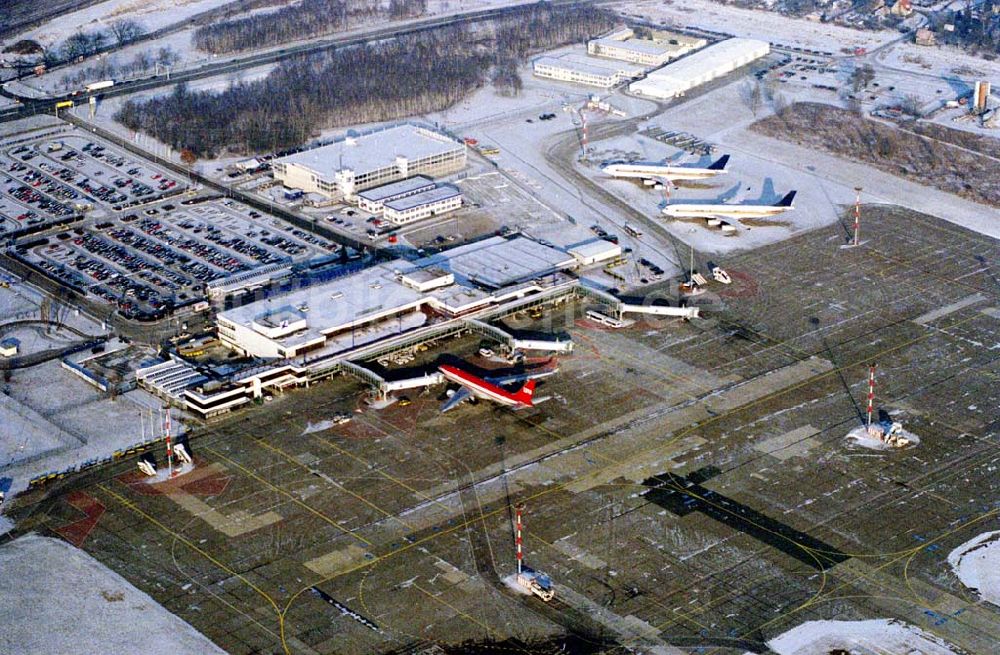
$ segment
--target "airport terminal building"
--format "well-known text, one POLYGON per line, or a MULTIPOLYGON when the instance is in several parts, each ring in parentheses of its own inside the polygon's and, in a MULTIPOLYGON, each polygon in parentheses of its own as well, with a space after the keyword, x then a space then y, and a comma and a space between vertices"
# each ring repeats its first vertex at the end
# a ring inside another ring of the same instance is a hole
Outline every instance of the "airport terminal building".
POLYGON ((463 169, 467 163, 466 145, 431 129, 405 124, 355 137, 349 137, 331 144, 293 154, 275 160, 272 164, 274 178, 287 187, 309 193, 318 193, 330 199, 354 201, 359 191, 384 185, 418 175, 445 176, 463 169))

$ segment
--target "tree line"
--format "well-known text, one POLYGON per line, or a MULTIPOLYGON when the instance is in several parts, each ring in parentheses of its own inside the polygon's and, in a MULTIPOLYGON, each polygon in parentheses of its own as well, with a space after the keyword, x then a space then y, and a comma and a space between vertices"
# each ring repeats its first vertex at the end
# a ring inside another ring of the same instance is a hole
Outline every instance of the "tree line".
POLYGON ((420 16, 426 11, 426 0, 391 0, 385 8, 379 0, 303 0, 299 3, 273 12, 253 15, 238 19, 206 25, 196 30, 193 39, 194 45, 201 50, 218 54, 274 46, 296 40, 319 37, 347 28, 351 25, 383 17, 400 18, 420 16))
POLYGON ((447 109, 490 81, 516 93, 521 84, 513 64, 534 53, 589 38, 614 26, 615 16, 606 10, 587 6, 553 8, 547 5, 532 5, 476 27, 448 26, 379 43, 343 48, 286 60, 262 80, 234 83, 222 92, 193 91, 179 84, 170 95, 142 101, 129 100, 118 112, 115 119, 134 130, 145 132, 179 150, 186 147, 200 157, 216 157, 225 152, 244 154, 279 151, 299 146, 325 129, 363 123, 388 121, 447 109))

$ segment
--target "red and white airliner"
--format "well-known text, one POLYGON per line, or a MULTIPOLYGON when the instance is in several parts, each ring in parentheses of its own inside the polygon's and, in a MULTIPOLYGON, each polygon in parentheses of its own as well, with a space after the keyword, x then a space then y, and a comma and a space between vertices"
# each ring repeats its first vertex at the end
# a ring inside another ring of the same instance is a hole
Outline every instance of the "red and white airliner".
POLYGON ((534 406, 533 400, 536 378, 555 371, 547 371, 542 374, 530 376, 511 376, 507 378, 484 379, 456 367, 448 365, 440 365, 439 370, 447 380, 460 385, 461 389, 454 394, 442 408, 441 412, 446 412, 471 397, 489 400, 498 404, 519 409, 534 406), (528 378, 517 392, 505 390, 500 384, 507 382, 513 382, 515 377, 521 379, 528 378))

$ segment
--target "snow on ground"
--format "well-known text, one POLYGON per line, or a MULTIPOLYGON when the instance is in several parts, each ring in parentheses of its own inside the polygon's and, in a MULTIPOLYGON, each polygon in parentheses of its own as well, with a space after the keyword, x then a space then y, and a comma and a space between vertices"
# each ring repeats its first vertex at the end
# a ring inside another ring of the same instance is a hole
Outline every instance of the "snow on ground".
POLYGON ((909 440, 910 444, 902 448, 892 446, 873 436, 868 433, 866 426, 862 425, 851 430, 845 437, 848 442, 855 445, 872 450, 877 450, 881 451, 890 450, 899 450, 912 448, 919 444, 920 440, 918 436, 904 429, 898 433, 899 436, 909 440))
POLYGON ((308 422, 302 433, 302 435, 329 430, 337 425, 335 421, 331 420, 323 420, 315 423, 308 422))
POLYGON ((856 655, 882 655, 886 653, 933 655, 958 655, 960 651, 944 641, 913 626, 894 619, 876 619, 864 621, 808 621, 767 642, 768 646, 779 655, 827 655, 841 650, 856 655))
POLYGON ((975 592, 984 600, 1000 607, 1000 530, 981 534, 957 547, 948 555, 948 562, 957 576, 967 588, 975 592))
POLYGON ((869 49, 900 38, 900 33, 892 31, 862 31, 840 26, 786 17, 777 12, 745 10, 708 0, 675 0, 669 4, 659 1, 650 0, 636 3, 631 2, 614 5, 619 11, 627 16, 638 16, 658 22, 683 26, 691 25, 716 31, 788 45, 839 53, 842 48, 864 47, 869 49))
POLYGON ((146 594, 84 552, 63 541, 34 535, 26 535, 0 547, 0 608, 4 629, 0 631, 0 651, 12 655, 20 653, 120 653, 141 652, 147 655, 201 655, 224 652, 187 623, 169 612, 146 594))
MULTIPOLYGON (((69 448, 57 447, 49 452, 43 452, 37 445, 21 447, 23 439, 16 431, 10 434, 0 430, 0 453, 15 453, 19 462, 2 471, 2 475, 13 478, 12 494, 26 488, 32 477, 73 467, 92 459, 110 456, 114 451, 146 441, 152 437, 150 412, 155 412, 163 405, 160 400, 145 391, 137 389, 123 394, 112 400, 80 378, 63 368, 57 359, 31 368, 14 371, 7 388, 10 401, 26 408, 22 413, 37 416, 36 429, 43 429, 46 423, 54 427, 53 434, 67 434, 71 439, 63 438, 69 448)), ((183 432, 180 410, 172 410, 174 434, 183 432)), ((9 462, 0 459, 0 468, 9 462)))
POLYGON ((954 47, 944 46, 926 47, 907 42, 902 42, 876 55, 879 62, 887 66, 910 69, 937 74, 943 78, 952 75, 979 77, 986 79, 996 79, 1000 74, 1000 64, 973 56, 954 47))
POLYGON ((80 10, 62 15, 47 22, 41 26, 19 34, 16 39, 34 39, 46 47, 61 42, 78 30, 89 31, 99 28, 106 28, 112 22, 119 19, 133 19, 140 23, 149 32, 183 21, 193 15, 227 4, 233 0, 109 0, 80 10))

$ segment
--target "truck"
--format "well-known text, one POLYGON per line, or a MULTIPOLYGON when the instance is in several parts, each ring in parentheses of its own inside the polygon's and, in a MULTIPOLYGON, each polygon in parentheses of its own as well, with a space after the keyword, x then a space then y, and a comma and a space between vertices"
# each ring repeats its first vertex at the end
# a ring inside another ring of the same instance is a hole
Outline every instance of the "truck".
POLYGON ((85 85, 84 89, 87 92, 92 92, 112 87, 115 83, 114 80, 105 80, 85 85))

